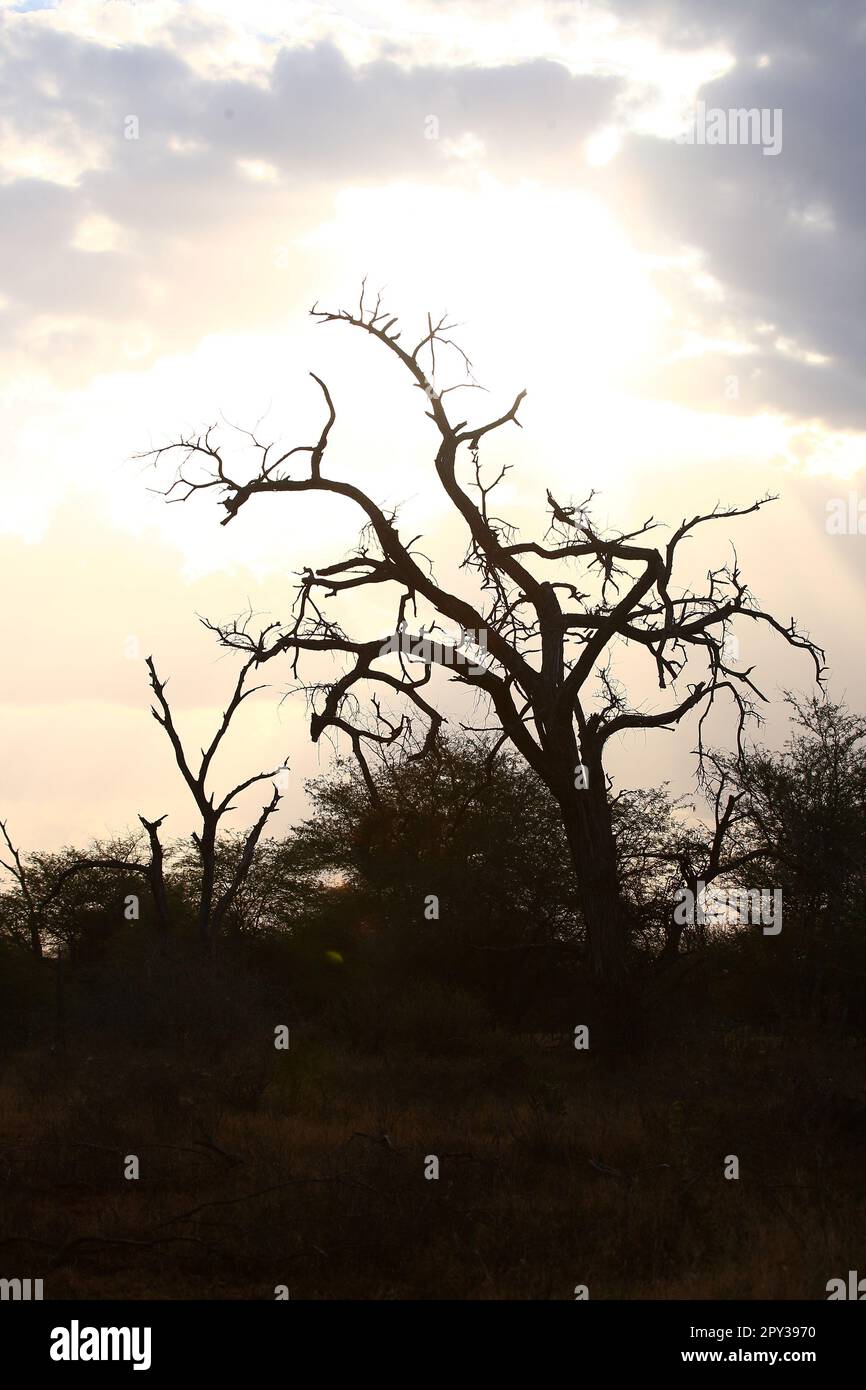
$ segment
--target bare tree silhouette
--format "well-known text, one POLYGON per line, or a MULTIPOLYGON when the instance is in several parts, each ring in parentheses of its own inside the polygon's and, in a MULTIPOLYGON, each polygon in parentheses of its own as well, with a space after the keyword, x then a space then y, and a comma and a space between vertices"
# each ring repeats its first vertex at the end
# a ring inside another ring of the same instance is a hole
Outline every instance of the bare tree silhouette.
POLYGON ((467 532, 465 594, 439 584, 431 562, 398 534, 395 513, 386 511, 356 484, 323 475, 322 466, 337 411, 326 383, 313 373, 328 414, 317 441, 282 450, 243 431, 257 455, 257 472, 242 482, 230 476, 216 425, 143 455, 156 462, 179 451, 183 457, 168 500, 183 501, 204 490, 216 489, 228 524, 249 500, 261 494, 328 493, 354 502, 365 521, 355 554, 303 573, 291 621, 263 637, 249 632, 251 616, 214 629, 224 645, 245 651, 256 665, 288 653, 296 679, 302 653, 341 652, 353 662, 338 679, 304 685, 312 700, 311 738, 331 729, 346 733, 364 770, 364 743, 389 745, 411 732, 411 708, 425 719, 428 733, 415 757, 429 751, 443 715, 423 693, 437 664, 486 699, 501 746, 509 740, 547 785, 559 806, 579 886, 591 968, 600 979, 616 980, 626 972, 628 924, 619 882, 603 751, 610 738, 626 730, 670 728, 699 707, 698 766, 704 765, 703 723, 718 696, 727 691, 737 712, 737 746, 763 695, 747 671, 730 667, 724 641, 735 616, 765 625, 812 658, 819 683, 823 674, 823 652, 791 622, 786 626, 756 605, 735 561, 709 572, 705 592, 675 591, 672 579, 677 547, 705 523, 754 513, 773 498, 763 497, 745 508, 719 506, 682 522, 665 546, 656 548, 641 539, 658 525, 651 517, 634 532, 602 534, 591 518, 592 491, 579 505, 561 505, 547 489, 550 524, 542 540, 521 540, 516 528, 491 511, 491 499, 508 466, 484 476, 480 449, 493 433, 517 420, 523 390, 502 413, 481 423, 454 422, 445 408, 448 393, 476 385, 468 358, 450 336, 455 325, 427 318, 427 330, 412 348, 402 346, 396 318, 366 299, 363 284, 357 310, 310 310, 319 323, 342 323, 369 335, 397 360, 426 399, 438 437, 434 471, 467 532), (394 585, 398 630, 420 603, 484 641, 490 660, 481 666, 456 651, 446 661, 434 645, 423 675, 414 678, 400 650, 395 673, 393 634, 355 640, 317 602, 320 590, 328 599, 352 588, 394 585), (611 648, 617 640, 647 651, 660 689, 672 691, 666 707, 651 713, 632 707, 611 670, 611 648), (437 367, 444 355, 457 353, 468 379, 443 387, 438 384, 437 367), (376 694, 384 691, 397 693, 412 707, 398 719, 386 716, 376 694), (706 665, 700 679, 677 691, 677 684, 694 656, 706 665), (362 716, 358 688, 371 689, 372 719, 362 716), (304 476, 290 476, 290 467, 306 454, 309 467, 304 476), (468 454, 469 480, 460 481, 457 464, 468 454), (600 698, 593 709, 590 683, 598 682, 600 698))
MULTIPOLYGON (((233 787, 218 802, 206 786, 211 765, 237 711, 245 700, 264 687, 246 685, 250 672, 259 662, 259 649, 269 636, 267 630, 259 638, 255 653, 243 664, 220 723, 207 749, 202 749, 198 770, 193 770, 178 732, 165 691, 167 684, 159 679, 152 657, 145 659, 155 700, 151 713, 170 741, 178 767, 193 797, 201 819, 200 829, 192 835, 201 864, 198 909, 198 926, 201 943, 208 948, 212 948, 225 915, 234 903, 249 872, 262 831, 281 800, 281 792, 275 783, 271 797, 248 832, 227 886, 218 894, 216 890, 216 861, 217 837, 221 820, 235 808, 233 800, 249 787, 277 776, 289 764, 287 759, 276 769, 254 774, 233 787)), ((150 823, 141 818, 156 856, 159 844, 156 832, 161 821, 150 823)))

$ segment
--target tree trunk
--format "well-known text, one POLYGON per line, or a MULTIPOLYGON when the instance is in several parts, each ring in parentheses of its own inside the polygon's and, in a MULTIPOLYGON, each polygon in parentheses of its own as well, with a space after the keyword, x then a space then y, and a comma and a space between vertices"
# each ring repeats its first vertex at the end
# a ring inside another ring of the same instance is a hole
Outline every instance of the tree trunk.
POLYGON ((141 821, 148 833, 151 850, 151 859, 148 868, 148 881, 155 912, 157 931, 163 940, 167 937, 169 926, 169 913, 164 873, 164 852, 157 832, 165 816, 156 821, 151 822, 140 816, 141 821))
POLYGON ((55 960, 55 1050, 61 1052, 65 1051, 66 1045, 66 1010, 65 987, 65 962, 62 954, 58 954, 55 960))
POLYGON ((208 951, 212 950, 214 944, 213 921, 213 899, 216 874, 216 821, 204 824, 199 842, 199 850, 201 858, 201 881, 199 907, 199 934, 201 945, 208 951))
MULTIPOLYGON (((657 959, 657 964, 662 967, 666 967, 679 957, 680 944, 686 922, 677 918, 675 910, 667 926, 663 948, 657 959)), ((698 882, 697 876, 684 871, 684 887, 692 894, 692 903, 697 904, 698 882)))
POLYGON ((44 955, 39 919, 35 914, 31 914, 29 925, 30 948, 34 956, 38 959, 42 959, 44 955))
POLYGON ((627 919, 619 881, 616 852, 604 776, 600 763, 589 768, 589 783, 585 788, 573 790, 560 802, 565 830, 571 852, 587 934, 587 953, 593 975, 599 979, 615 983, 626 974, 627 919))

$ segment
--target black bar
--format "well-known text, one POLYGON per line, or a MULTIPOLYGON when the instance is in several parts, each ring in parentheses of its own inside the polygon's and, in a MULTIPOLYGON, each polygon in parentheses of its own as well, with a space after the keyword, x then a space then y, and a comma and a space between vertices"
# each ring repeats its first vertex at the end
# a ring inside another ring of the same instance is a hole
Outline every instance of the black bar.
POLYGON ((775 1302, 591 1302, 455 1303, 443 1301, 392 1303, 289 1300, 263 1302, 6 1302, 0 1306, 4 1366, 50 1373, 54 1377, 113 1375, 159 1376, 187 1372, 218 1375, 220 1382, 241 1374, 259 1384, 271 1374, 292 1381, 330 1378, 340 1370, 387 1384, 420 1376, 428 1386, 438 1372, 449 1381, 477 1362, 488 1377, 492 1366, 545 1381, 564 1360, 561 1373, 573 1379, 585 1372, 659 1371, 713 1364, 728 1366, 801 1364, 826 1376, 851 1364, 863 1344, 864 1315, 845 1301, 775 1302), (95 1338, 89 1329, 129 1329, 129 1339, 117 1336, 117 1351, 127 1353, 128 1360, 52 1360, 51 1350, 113 1353, 114 1341, 95 1338), (150 1363, 134 1372, 132 1358, 150 1363))

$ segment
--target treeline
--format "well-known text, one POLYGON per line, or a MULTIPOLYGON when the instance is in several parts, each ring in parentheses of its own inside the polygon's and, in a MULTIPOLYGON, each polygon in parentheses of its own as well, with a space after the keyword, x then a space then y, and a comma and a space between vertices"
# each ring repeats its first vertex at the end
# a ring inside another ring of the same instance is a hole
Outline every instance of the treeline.
MULTIPOLYGON (((151 829, 52 853, 21 853, 8 839, 7 883, 0 900, 6 1027, 18 1036, 36 996, 57 1025, 58 995, 43 983, 46 972, 109 970, 112 981, 125 974, 130 989, 146 989, 145 956, 163 982, 183 959, 173 985, 178 1010, 197 989, 203 873, 211 901, 223 904, 213 955, 224 958, 228 985, 247 965, 302 1014, 338 996, 344 1001, 368 993, 371 1019, 410 988, 464 991, 509 1026, 546 1027, 562 1013, 570 1018, 585 965, 585 930, 560 816, 546 788, 520 760, 476 738, 439 738, 427 758, 384 756, 373 771, 373 788, 350 760, 310 784, 312 813, 283 840, 227 831, 216 837, 212 871, 203 859, 199 836, 162 845, 159 880, 150 872, 151 829)), ((792 732, 781 752, 756 747, 739 758, 716 756, 709 817, 702 823, 692 803, 663 787, 612 794, 620 882, 628 913, 632 988, 671 972, 685 972, 716 950, 741 963, 740 975, 762 1007, 866 1028, 866 773, 862 759, 866 720, 829 701, 791 702, 792 732), (760 927, 681 919, 675 908, 684 886, 715 883, 731 887, 781 889, 785 917, 780 935, 765 939, 760 927)))

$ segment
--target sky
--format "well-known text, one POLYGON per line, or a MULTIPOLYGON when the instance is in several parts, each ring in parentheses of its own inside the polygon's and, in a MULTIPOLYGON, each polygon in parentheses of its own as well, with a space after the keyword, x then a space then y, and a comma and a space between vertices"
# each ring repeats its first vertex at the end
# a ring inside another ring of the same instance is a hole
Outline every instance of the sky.
MULTIPOLYGON (((498 415, 523 387, 522 430, 500 431, 488 459, 510 465, 500 502, 530 536, 546 529, 545 491, 576 502, 596 488, 596 518, 620 530, 779 493, 771 508, 709 530, 683 554, 682 584, 736 556, 761 606, 806 628, 828 652, 830 694, 864 710, 863 589, 866 572, 866 158, 863 139, 866 8, 857 0, 627 0, 521 4, 509 0, 342 3, 0 0, 0 546, 2 661, 0 672, 0 812, 25 848, 50 848, 108 835, 165 812, 167 834, 193 829, 192 806, 150 710, 144 657, 152 654, 192 747, 212 733, 237 669, 197 619, 227 620, 248 607, 270 619, 287 616, 298 572, 349 554, 360 525, 350 505, 324 498, 257 498, 226 528, 211 494, 169 507, 161 493, 173 476, 140 455, 213 421, 245 465, 240 424, 285 444, 310 442, 322 427, 321 400, 309 371, 326 379, 337 409, 327 468, 400 510, 402 530, 456 569, 465 542, 432 473, 436 436, 419 399, 378 345, 341 326, 315 324, 308 308, 356 305, 362 278, 419 338, 429 313, 450 313, 486 396, 465 397, 467 408, 498 415), (740 108, 766 113, 759 139, 720 143, 709 132, 740 108)), ((290 757, 282 827, 305 812, 304 781, 329 767, 332 748, 310 743, 304 698, 287 694, 291 674, 270 663, 267 689, 246 703, 216 767, 217 788, 290 757)), ((611 751, 617 784, 691 786, 694 740, 688 727, 676 733, 631 734, 611 751)), ((749 627, 738 631, 741 662, 755 665, 771 704, 762 738, 777 743, 786 733, 779 692, 811 687, 809 661, 749 627)), ((238 825, 256 812, 260 791, 239 804, 238 825)), ((351 610, 379 631, 376 605, 351 610)))

